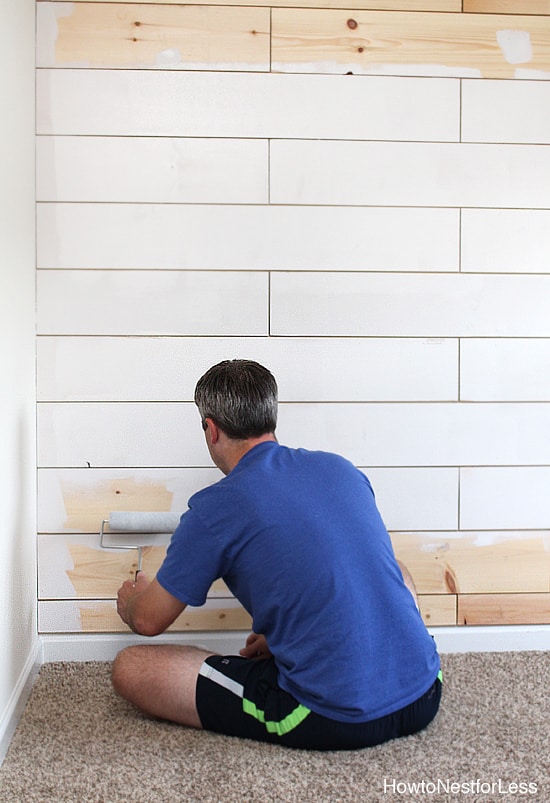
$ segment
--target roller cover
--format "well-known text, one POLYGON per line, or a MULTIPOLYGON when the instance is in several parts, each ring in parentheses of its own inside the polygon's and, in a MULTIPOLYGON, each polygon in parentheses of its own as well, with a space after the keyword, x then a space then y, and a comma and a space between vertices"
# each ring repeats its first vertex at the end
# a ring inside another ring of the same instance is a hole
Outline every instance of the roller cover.
POLYGON ((172 533, 178 525, 182 514, 177 512, 164 512, 160 511, 144 512, 120 511, 115 511, 110 513, 109 520, 109 529, 112 531, 119 531, 145 533, 172 533))

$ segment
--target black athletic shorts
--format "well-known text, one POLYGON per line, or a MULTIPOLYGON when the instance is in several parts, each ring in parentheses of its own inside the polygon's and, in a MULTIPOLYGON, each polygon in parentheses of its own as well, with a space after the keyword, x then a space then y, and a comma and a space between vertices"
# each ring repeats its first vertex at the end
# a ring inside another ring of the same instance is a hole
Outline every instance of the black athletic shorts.
POLYGON ((201 723, 206 730, 260 741, 276 743, 289 747, 322 750, 357 749, 375 745, 397 737, 409 735, 422 729, 430 723, 438 711, 441 694, 441 673, 425 694, 416 701, 397 712, 363 723, 343 723, 312 712, 288 693, 279 688, 277 668, 273 659, 249 659, 238 656, 215 656, 206 659, 201 668, 196 687, 196 705, 201 723))

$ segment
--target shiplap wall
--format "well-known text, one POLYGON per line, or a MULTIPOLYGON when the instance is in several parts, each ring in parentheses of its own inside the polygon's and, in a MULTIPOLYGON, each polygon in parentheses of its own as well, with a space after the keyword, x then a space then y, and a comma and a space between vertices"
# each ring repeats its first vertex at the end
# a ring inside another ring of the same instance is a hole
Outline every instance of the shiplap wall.
MULTIPOLYGON (((430 625, 550 623, 550 2, 543 0, 242 1, 238 6, 216 0, 192 6, 178 3, 37 2, 38 471, 40 626, 43 633, 124 630, 113 607, 117 587, 135 568, 136 552, 99 550, 98 526, 111 510, 184 510, 190 494, 221 476, 212 468, 192 400, 195 381, 211 364, 225 358, 251 357, 273 369, 281 389, 279 439, 286 444, 342 452, 370 476, 399 557, 408 565, 419 588, 423 616, 430 625)), ((246 629, 251 623, 222 585, 214 587, 205 610, 184 612, 175 630, 246 629)), ((144 569, 152 576, 161 561, 167 538, 144 538, 144 569)))

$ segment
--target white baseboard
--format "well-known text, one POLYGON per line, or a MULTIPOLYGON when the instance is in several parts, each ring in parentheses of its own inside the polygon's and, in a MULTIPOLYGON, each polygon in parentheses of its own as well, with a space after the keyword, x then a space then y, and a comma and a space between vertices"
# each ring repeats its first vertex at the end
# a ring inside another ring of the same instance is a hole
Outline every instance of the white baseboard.
POLYGON ((242 646, 243 648, 248 632, 210 632, 188 633, 168 633, 152 638, 142 637, 131 633, 111 634, 42 635, 43 659, 44 663, 62 661, 111 661, 121 649, 136 644, 177 644, 192 645, 221 654, 236 654, 242 646))
POLYGON ((11 740, 24 709, 43 660, 42 655, 42 642, 37 639, 26 661, 17 683, 10 698, 7 708, 0 721, 0 767, 5 757, 11 740))
POLYGON ((471 626, 437 627, 429 628, 429 632, 434 636, 440 654, 450 653, 483 652, 550 651, 550 625, 499 625, 497 626, 471 626))
MULTIPOLYGON (((132 634, 102 634, 42 635, 43 662, 70 661, 111 661, 122 648, 135 644, 165 643, 190 644, 222 654, 237 654, 245 642, 248 632, 204 632, 184 634, 180 633, 166 634, 150 639, 132 634)), ((550 651, 550 625, 535 626, 500 626, 436 627, 428 629, 435 639, 440 653, 528 651, 550 651)))

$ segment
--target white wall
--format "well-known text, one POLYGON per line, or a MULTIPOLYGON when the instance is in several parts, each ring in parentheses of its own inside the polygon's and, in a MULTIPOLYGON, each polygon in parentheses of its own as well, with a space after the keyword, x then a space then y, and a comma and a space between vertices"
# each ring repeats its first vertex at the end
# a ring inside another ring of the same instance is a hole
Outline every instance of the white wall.
MULTIPOLYGON (((421 532, 448 551, 448 541, 472 543, 471 560, 453 575, 459 597, 468 598, 473 571, 483 572, 479 552, 485 546, 532 538, 534 558, 550 578, 547 541, 550 410, 550 117, 550 69, 523 80, 508 63, 503 81, 485 77, 484 48, 471 47, 471 69, 409 64, 385 74, 335 75, 323 56, 297 66, 291 55, 283 65, 284 19, 303 19, 303 41, 312 40, 305 14, 273 9, 270 42, 280 50, 271 72, 239 57, 231 66, 209 46, 209 64, 143 62, 139 47, 153 35, 152 6, 126 4, 127 23, 149 32, 131 37, 103 3, 44 3, 38 3, 37 135, 38 459, 40 541, 68 544, 65 563, 41 552, 40 574, 57 588, 55 600, 44 593, 39 604, 55 634, 70 629, 63 615, 68 599, 76 616, 84 593, 68 581, 71 539, 83 537, 97 552, 99 520, 110 510, 162 493, 179 509, 183 490, 202 484, 210 462, 192 399, 195 380, 214 362, 227 357, 255 357, 273 369, 280 385, 280 440, 291 445, 343 452, 371 476, 387 526, 412 540, 421 532), (91 14, 84 28, 75 17, 91 14), (128 41, 139 48, 128 56, 128 41)), ((549 622, 550 584, 534 587, 531 572, 524 571, 520 591, 511 602, 523 610, 501 615, 503 624, 549 622)), ((179 15, 164 6, 163 48, 178 49, 179 15)), ((495 584, 484 574, 478 608, 488 607, 486 624, 495 624, 495 584)), ((496 591, 506 589, 506 575, 517 571, 504 546, 493 562, 500 572, 496 591)), ((461 43, 461 14, 444 16, 447 41, 461 43)), ((313 9, 307 18, 320 24, 333 12, 313 9)), ((484 30, 503 21, 487 16, 484 30)), ((527 24, 508 15, 505 26, 527 24)), ((546 22, 537 21, 545 43, 546 22)), ((420 593, 434 593, 428 582, 420 593)))
POLYGON ((35 290, 34 149, 34 0, 2 0, 2 25, 0 29, 0 107, 2 111, 0 130, 0 422, 0 555, 1 561, 0 610, 0 760, 24 697, 24 691, 37 655, 38 642, 36 622, 35 380, 34 375, 35 290))

